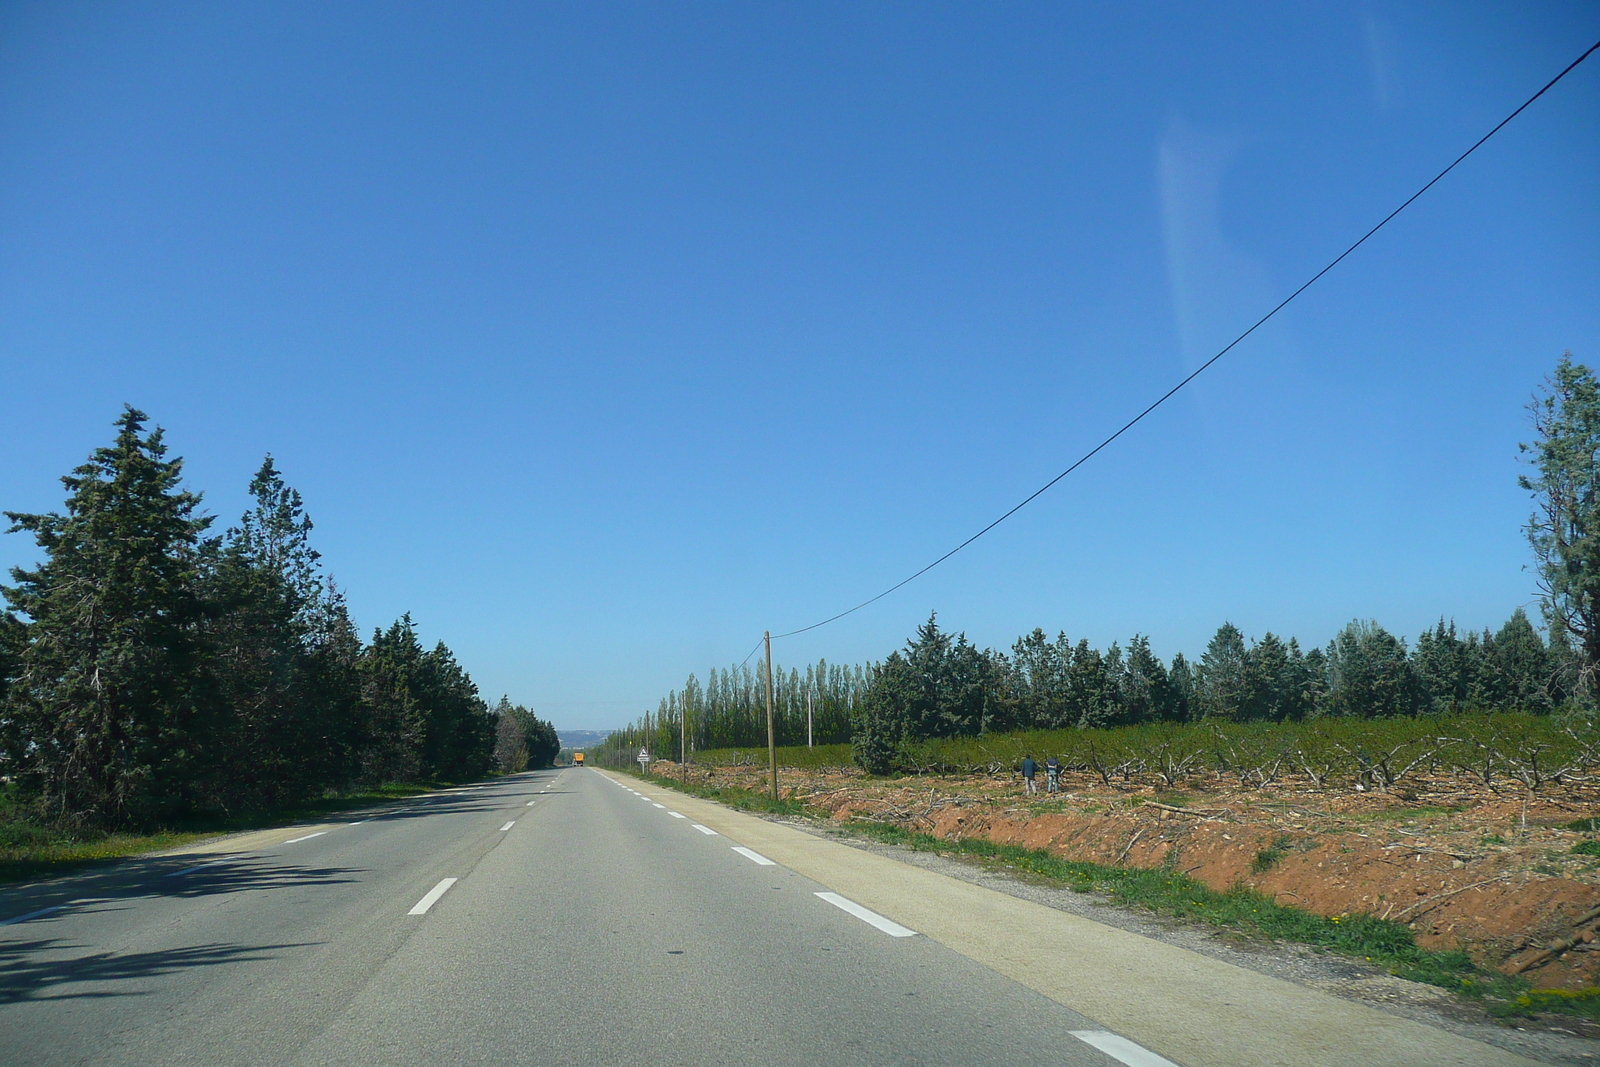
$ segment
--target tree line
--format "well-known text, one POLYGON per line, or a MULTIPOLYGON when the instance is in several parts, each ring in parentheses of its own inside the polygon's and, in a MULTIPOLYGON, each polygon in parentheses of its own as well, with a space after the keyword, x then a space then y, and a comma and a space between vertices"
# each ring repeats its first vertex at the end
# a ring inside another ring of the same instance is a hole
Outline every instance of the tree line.
POLYGON ((302 500, 267 458, 248 486, 254 504, 237 526, 213 535, 199 495, 182 487, 182 459, 169 456, 161 429, 146 430, 147 416, 130 406, 116 422, 117 438, 62 480, 67 492, 64 513, 5 513, 13 531, 32 534, 44 556, 36 567, 13 568, 0 619, 0 772, 20 800, 40 816, 66 825, 150 827, 177 816, 266 810, 380 783, 461 780, 553 759, 553 728, 504 700, 492 711, 447 646, 423 647, 409 614, 362 642, 339 588, 323 574, 302 500))
POLYGON ((877 668, 852 732, 855 756, 860 765, 880 772, 896 764, 906 745, 932 738, 971 737, 984 733, 1074 727, 1090 729, 1164 722, 1281 722, 1330 717, 1385 718, 1503 709, 1545 714, 1573 698, 1577 682, 1576 657, 1565 643, 1545 640, 1519 607, 1497 632, 1465 633, 1443 620, 1423 633, 1413 648, 1375 622, 1353 620, 1324 647, 1303 651, 1297 641, 1272 634, 1251 641, 1231 622, 1220 626, 1197 663, 1178 653, 1165 665, 1141 635, 1103 650, 1059 634, 1053 641, 1038 629, 1014 642, 1009 654, 975 647, 961 634, 944 633, 933 616, 877 668))
MULTIPOLYGON (((722 748, 765 747, 767 743, 765 672, 746 663, 723 669, 711 668, 703 686, 692 673, 682 687, 662 697, 655 711, 610 734, 593 755, 598 760, 632 759, 640 748, 676 759, 681 746, 683 715, 688 714, 688 742, 691 752, 722 748)), ((802 670, 774 665, 773 674, 775 736, 779 745, 805 745, 808 740, 808 715, 811 739, 817 744, 846 743, 852 738, 853 722, 871 682, 874 664, 844 666, 820 660, 802 670)))

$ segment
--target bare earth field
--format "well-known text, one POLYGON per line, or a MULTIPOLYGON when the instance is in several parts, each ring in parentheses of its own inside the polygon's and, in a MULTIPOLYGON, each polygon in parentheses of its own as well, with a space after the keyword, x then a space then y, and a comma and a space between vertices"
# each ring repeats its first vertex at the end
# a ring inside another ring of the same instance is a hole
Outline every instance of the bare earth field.
MULTIPOLYGON (((976 837, 1043 850, 1073 861, 1177 870, 1219 891, 1242 883, 1286 904, 1331 917, 1365 913, 1407 924, 1424 949, 1465 949, 1483 966, 1524 974, 1537 989, 1576 990, 1600 986, 1600 856, 1572 853, 1573 846, 1596 838, 1569 825, 1600 814, 1600 788, 1587 784, 1548 785, 1539 792, 1476 790, 1459 778, 1411 780, 1392 792, 1327 789, 1292 779, 1241 789, 1222 778, 1165 794, 1145 784, 1106 784, 1096 775, 1067 773, 1059 796, 1046 796, 1041 772, 1038 797, 1024 797, 1021 779, 1011 774, 872 778, 851 767, 780 771, 780 793, 844 821, 865 818, 952 839, 976 837)), ((691 767, 691 778, 705 785, 767 789, 765 767, 691 767)), ((664 762, 655 769, 676 776, 676 769, 664 762)))

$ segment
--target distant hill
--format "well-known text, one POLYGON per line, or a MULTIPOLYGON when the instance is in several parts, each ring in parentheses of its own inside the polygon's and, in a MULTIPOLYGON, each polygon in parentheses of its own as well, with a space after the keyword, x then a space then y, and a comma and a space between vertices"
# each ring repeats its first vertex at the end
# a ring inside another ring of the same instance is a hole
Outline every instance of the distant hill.
POLYGON ((558 730, 558 737, 561 747, 571 749, 582 749, 595 746, 605 739, 612 731, 558 730))

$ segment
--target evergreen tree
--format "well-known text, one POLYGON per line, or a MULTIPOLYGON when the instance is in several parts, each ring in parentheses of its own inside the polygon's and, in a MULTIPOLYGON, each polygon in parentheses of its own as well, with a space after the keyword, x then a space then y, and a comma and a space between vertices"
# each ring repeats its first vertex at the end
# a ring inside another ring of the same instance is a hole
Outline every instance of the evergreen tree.
POLYGON ((1171 717, 1170 707, 1173 698, 1167 672, 1159 659, 1151 651, 1147 637, 1137 634, 1130 640, 1122 686, 1121 700, 1124 708, 1125 722, 1140 723, 1164 720, 1171 717))
POLYGON ((1229 622, 1224 622, 1210 641, 1196 673, 1196 688, 1202 716, 1238 720, 1244 717, 1250 695, 1249 680, 1247 676, 1247 651, 1243 634, 1229 622))
POLYGON ((1197 688, 1193 669, 1182 653, 1178 652, 1174 656, 1167 673, 1171 697, 1167 710, 1167 717, 1170 721, 1181 722, 1188 721, 1202 717, 1196 692, 1197 688))
POLYGON ((1245 656, 1243 718, 1251 720, 1281 721, 1290 717, 1292 676, 1289 647, 1270 631, 1249 648, 1245 656))
POLYGON ((493 758, 495 769, 504 774, 518 773, 526 769, 529 762, 529 754, 526 729, 521 718, 507 696, 503 695, 491 714, 495 721, 495 743, 493 758))
POLYGON ((326 604, 316 551, 308 544, 312 525, 298 493, 285 484, 269 455, 249 485, 256 506, 220 542, 208 545, 204 589, 211 606, 209 626, 214 682, 228 712, 229 725, 209 762, 207 794, 222 807, 269 807, 314 794, 341 777, 347 759, 348 703, 327 698, 348 693, 350 686, 338 687, 314 661, 324 615, 338 609, 326 604))
POLYGON ((1326 703, 1329 714, 1370 718, 1410 715, 1416 711, 1417 688, 1404 643, 1391 635, 1375 622, 1355 620, 1348 624, 1330 643, 1327 650, 1328 694, 1326 703))
POLYGON ((1529 404, 1537 440, 1518 446, 1536 473, 1518 478, 1520 486, 1534 494, 1535 509, 1526 530, 1537 561, 1543 608, 1552 628, 1571 636, 1579 691, 1592 700, 1600 664, 1600 384, 1589 367, 1572 363, 1569 353, 1564 354, 1543 393, 1529 404))
POLYGON ((56 817, 79 824, 150 823, 188 803, 216 724, 216 697, 205 685, 204 607, 197 590, 202 535, 211 520, 197 514, 200 498, 180 488, 182 460, 168 457, 161 429, 145 432, 146 415, 129 407, 117 421, 117 439, 62 480, 68 494, 65 514, 7 514, 15 530, 31 532, 47 557, 36 569, 13 568, 13 586, 2 589, 7 601, 28 620, 28 640, 21 652, 9 704, 21 746, 8 754, 20 781, 56 817))
POLYGON ((1492 705, 1500 709, 1512 709, 1538 713, 1549 712, 1558 699, 1550 655, 1545 644, 1520 606, 1494 637, 1487 649, 1485 687, 1491 695, 1492 705))
POLYGON ((919 696, 919 687, 913 670, 902 653, 896 650, 874 670, 871 683, 859 709, 853 719, 852 756, 855 763, 871 774, 887 774, 895 768, 909 734, 909 709, 919 696))

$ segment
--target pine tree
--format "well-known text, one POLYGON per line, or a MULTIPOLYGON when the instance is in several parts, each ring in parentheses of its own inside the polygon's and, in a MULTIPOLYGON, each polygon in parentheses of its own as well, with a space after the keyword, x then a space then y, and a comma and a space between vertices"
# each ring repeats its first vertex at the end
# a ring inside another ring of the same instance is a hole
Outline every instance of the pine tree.
POLYGON ((1369 718, 1413 715, 1417 705, 1417 685, 1404 642, 1392 636, 1375 622, 1356 620, 1348 624, 1330 643, 1327 650, 1328 694, 1326 703, 1328 714, 1369 718))
POLYGON ((130 406, 116 422, 117 438, 62 480, 68 494, 65 515, 6 513, 16 530, 32 533, 47 559, 35 569, 13 568, 14 586, 2 589, 7 601, 28 620, 26 646, 22 649, 9 705, 22 746, 10 755, 22 786, 40 797, 49 814, 72 823, 148 825, 192 802, 195 773, 204 766, 217 712, 215 697, 204 684, 207 649, 202 627, 204 607, 196 587, 202 535, 211 520, 198 514, 200 497, 181 489, 182 460, 168 457, 161 429, 145 432, 146 415, 130 406))
POLYGON ((1572 362, 1569 352, 1562 357, 1544 391, 1529 404, 1537 441, 1518 446, 1537 475, 1518 477, 1519 485, 1534 494, 1535 508, 1526 532, 1537 561, 1543 609, 1552 626, 1573 639, 1579 691, 1592 700, 1600 670, 1600 383, 1588 367, 1572 362))
POLYGON ((1247 673, 1247 650, 1243 634, 1229 622, 1224 622, 1210 641, 1196 673, 1196 687, 1202 716, 1238 720, 1244 717, 1250 694, 1247 673))

